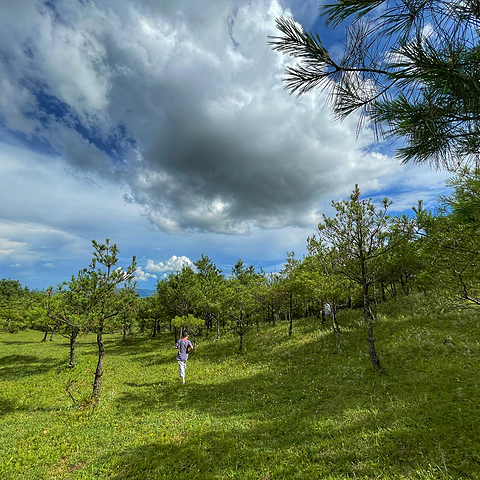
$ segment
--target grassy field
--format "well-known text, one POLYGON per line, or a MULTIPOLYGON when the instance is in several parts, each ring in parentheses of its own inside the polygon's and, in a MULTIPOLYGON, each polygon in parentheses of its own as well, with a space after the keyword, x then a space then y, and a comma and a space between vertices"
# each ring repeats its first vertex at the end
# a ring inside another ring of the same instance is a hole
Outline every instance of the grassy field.
POLYGON ((244 353, 238 354, 238 338, 226 334, 219 342, 199 337, 196 353, 189 358, 186 385, 178 381, 173 335, 167 332, 157 339, 139 336, 131 337, 125 342, 115 335, 107 337, 105 369, 100 403, 93 411, 88 402, 76 407, 66 391, 67 384, 76 401, 88 400, 96 361, 96 343, 93 334, 80 339, 75 370, 68 370, 68 342, 61 337, 41 344, 42 333, 31 331, 0 335, 0 479, 35 479, 340 479, 344 478, 385 479, 480 479, 480 372, 479 316, 471 313, 437 315, 407 303, 385 307, 375 327, 378 351, 386 374, 376 376, 369 365, 365 335, 358 312, 346 312, 339 320, 345 331, 337 337, 313 319, 297 320, 293 337, 287 337, 288 325, 264 326, 259 333, 252 331, 246 336, 244 353))

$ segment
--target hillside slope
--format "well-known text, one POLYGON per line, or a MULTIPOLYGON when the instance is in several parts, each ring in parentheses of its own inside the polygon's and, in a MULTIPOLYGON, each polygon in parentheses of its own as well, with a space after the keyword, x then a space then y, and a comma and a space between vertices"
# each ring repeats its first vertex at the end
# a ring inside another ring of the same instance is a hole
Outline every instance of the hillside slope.
POLYGON ((186 386, 178 382, 173 335, 167 332, 155 339, 135 335, 123 343, 119 336, 107 337, 102 397, 94 410, 88 400, 95 367, 95 336, 83 336, 78 347, 78 365, 72 370, 67 369, 69 347, 63 337, 41 344, 42 333, 31 331, 0 335, 0 479, 154 479, 163 478, 218 479, 340 479, 344 478, 395 479, 480 479, 480 396, 478 366, 480 361, 479 316, 472 313, 434 315, 425 307, 407 303, 385 305, 375 326, 376 344, 386 374, 377 376, 370 367, 364 331, 358 311, 345 312, 338 318, 344 332, 336 337, 315 319, 296 320, 294 335, 288 338, 288 325, 263 326, 258 334, 254 329, 245 338, 244 351, 238 355, 238 338, 226 333, 220 341, 197 338, 197 352, 188 361, 186 386))

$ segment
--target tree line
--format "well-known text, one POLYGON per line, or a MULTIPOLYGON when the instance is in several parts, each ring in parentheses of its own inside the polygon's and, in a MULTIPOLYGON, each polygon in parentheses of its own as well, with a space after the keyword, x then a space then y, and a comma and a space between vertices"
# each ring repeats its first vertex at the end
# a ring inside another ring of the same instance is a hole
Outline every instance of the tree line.
POLYGON ((188 328, 195 346, 199 333, 207 339, 218 340, 225 331, 238 335, 238 349, 242 350, 246 333, 252 330, 259 331, 265 325, 285 322, 287 335, 293 335, 295 319, 309 317, 330 325, 333 336, 342 334, 336 313, 345 308, 362 309, 366 336, 366 343, 372 366, 379 373, 382 369, 375 345, 374 329, 377 304, 413 292, 421 292, 431 299, 433 308, 477 308, 480 304, 479 270, 480 240, 480 173, 476 170, 465 170, 447 182, 453 191, 449 196, 441 197, 435 211, 425 209, 421 201, 413 209, 411 215, 389 215, 392 202, 385 198, 378 206, 368 198, 363 198, 357 185, 348 199, 332 203, 334 216, 324 216, 315 233, 307 239, 307 255, 299 259, 290 251, 283 267, 278 273, 267 273, 238 260, 228 275, 222 272, 208 256, 202 254, 200 259, 158 281, 154 295, 140 299, 136 292, 135 259, 126 267, 118 266, 118 247, 107 239, 104 244, 93 241, 93 258, 89 266, 61 284, 42 291, 32 291, 11 279, 0 280, 0 325, 3 330, 14 331, 30 327, 43 332, 43 340, 58 334, 69 339, 69 367, 75 367, 75 347, 78 336, 87 333, 97 335, 98 357, 91 396, 99 398, 105 353, 104 334, 122 332, 124 338, 133 333, 156 336, 167 330, 177 337, 182 329, 188 328))

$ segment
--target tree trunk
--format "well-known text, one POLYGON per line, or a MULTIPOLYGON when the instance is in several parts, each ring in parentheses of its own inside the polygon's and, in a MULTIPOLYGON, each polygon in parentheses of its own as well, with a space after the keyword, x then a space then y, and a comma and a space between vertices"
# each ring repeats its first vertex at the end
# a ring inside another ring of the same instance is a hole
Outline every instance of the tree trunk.
POLYGON ((244 333, 243 314, 242 307, 240 307, 240 320, 239 324, 237 321, 237 329, 240 336, 240 341, 239 350, 241 353, 243 346, 243 337, 244 333))
POLYGON ((336 304, 332 302, 331 307, 332 327, 334 333, 341 333, 340 327, 337 321, 337 311, 336 304))
POLYGON ((76 364, 75 357, 75 353, 76 339, 78 335, 78 330, 73 328, 72 327, 72 332, 70 336, 70 344, 69 359, 69 363, 68 368, 73 368, 76 364))
POLYGON ((155 338, 157 331, 157 323, 156 319, 153 319, 152 336, 152 338, 155 338))
POLYGON ((101 381, 103 373, 104 353, 104 345, 102 332, 97 334, 98 356, 98 360, 93 387, 93 391, 92 396, 98 399, 100 393, 101 381))
POLYGON ((363 300, 364 320, 366 325, 368 346, 371 363, 375 371, 382 374, 382 370, 378 356, 375 348, 373 330, 373 317, 372 312, 370 307, 369 290, 368 284, 363 284, 363 300))
POLYGON ((289 322, 290 320, 289 327, 289 331, 288 335, 291 336, 293 332, 293 293, 290 293, 289 304, 289 322))
POLYGON ((45 342, 47 338, 49 330, 47 329, 45 332, 44 336, 42 340, 42 342, 45 342))
POLYGON ((377 353, 375 349, 374 341, 373 328, 373 324, 371 319, 367 319, 367 338, 369 350, 370 357, 372 365, 377 373, 382 373, 382 369, 380 363, 377 353))
POLYGON ((217 335, 216 340, 220 340, 220 321, 218 318, 216 322, 217 328, 217 335))

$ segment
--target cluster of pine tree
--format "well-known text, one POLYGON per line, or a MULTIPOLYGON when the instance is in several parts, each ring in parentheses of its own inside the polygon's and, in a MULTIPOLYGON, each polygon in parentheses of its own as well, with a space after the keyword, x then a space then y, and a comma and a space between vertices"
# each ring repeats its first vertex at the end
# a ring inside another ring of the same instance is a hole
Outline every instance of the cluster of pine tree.
POLYGON ((324 216, 315 233, 307 239, 308 255, 296 260, 293 252, 288 253, 284 268, 277 273, 267 273, 239 260, 227 276, 206 256, 157 282, 155 294, 146 298, 139 298, 134 280, 135 260, 125 269, 118 267, 118 248, 107 240, 104 245, 93 241, 94 255, 91 265, 56 288, 50 287, 44 291, 31 291, 13 279, 0 280, 0 325, 3 330, 16 331, 25 327, 44 331, 43 341, 57 333, 68 338, 70 345, 69 367, 75 366, 75 343, 79 334, 88 333, 96 334, 98 347, 98 361, 93 387, 93 397, 99 396, 105 354, 103 335, 114 332, 123 332, 123 336, 137 332, 155 337, 167 329, 177 336, 182 328, 188 328, 195 343, 198 335, 218 340, 224 331, 234 332, 239 337, 239 350, 243 348, 244 336, 252 329, 259 331, 262 325, 283 321, 288 325, 288 335, 292 335, 295 318, 314 317, 324 322, 329 321, 335 334, 341 333, 341 326, 337 320, 337 312, 344 308, 362 308, 368 348, 373 369, 382 370, 375 347, 374 328, 376 306, 380 302, 416 291, 424 292, 440 308, 477 308, 480 304, 480 272, 478 265, 480 250, 480 176, 479 172, 465 170, 450 181, 451 195, 441 198, 435 211, 426 210, 420 202, 412 211, 412 215, 389 216, 391 202, 386 199, 378 207, 369 199, 362 198, 357 186, 348 199, 332 203, 335 213, 333 217, 324 216))

